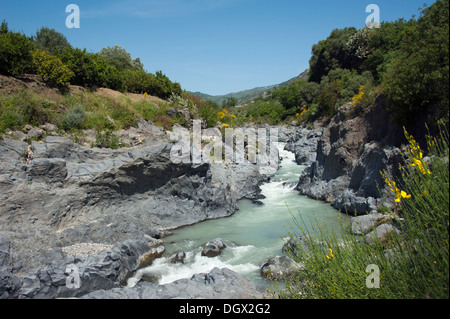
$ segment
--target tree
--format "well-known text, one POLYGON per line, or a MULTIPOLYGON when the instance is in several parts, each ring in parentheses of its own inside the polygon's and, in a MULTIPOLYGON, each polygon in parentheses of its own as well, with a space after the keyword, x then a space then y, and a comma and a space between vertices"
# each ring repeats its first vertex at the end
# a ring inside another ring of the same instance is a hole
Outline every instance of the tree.
POLYGON ((238 101, 237 98, 233 97, 231 97, 227 98, 228 99, 222 101, 222 107, 226 108, 227 107, 232 107, 236 106, 238 101))
POLYGON ((49 52, 54 55, 61 54, 65 47, 71 47, 71 46, 65 36, 55 30, 43 26, 40 30, 38 30, 34 38, 37 48, 41 50, 45 50, 49 52))
POLYGON ((57 57, 52 55, 46 51, 36 49, 33 54, 33 64, 36 68, 38 72, 42 77, 45 82, 52 86, 56 86, 62 88, 70 84, 69 80, 73 77, 74 73, 57 57))
POLYGON ((117 70, 122 71, 130 70, 143 69, 143 65, 139 58, 133 60, 130 53, 120 46, 116 45, 113 47, 103 48, 99 53, 99 55, 106 59, 110 64, 117 68, 117 70))
POLYGON ((7 75, 18 76, 25 73, 29 73, 33 71, 32 64, 32 53, 34 49, 34 41, 23 34, 9 31, 7 23, 4 20, 0 28, 0 73, 7 75))
POLYGON ((346 45, 346 58, 348 65, 349 69, 359 70, 364 61, 366 60, 370 53, 369 46, 370 37, 375 31, 372 29, 365 27, 360 29, 354 34, 350 38, 346 45))
POLYGON ((408 21, 400 19, 394 22, 383 22, 380 27, 372 29, 368 38, 367 49, 369 54, 363 62, 361 66, 361 71, 371 71, 376 82, 380 83, 383 75, 386 71, 391 63, 405 54, 402 48, 402 43, 404 35, 418 22, 412 19, 408 21))
POLYGON ((383 79, 382 84, 385 88, 390 110, 395 118, 403 125, 411 124, 421 116, 437 113, 439 117, 445 117, 448 122, 449 103, 449 0, 439 0, 429 7, 424 9, 416 25, 408 29, 402 36, 402 50, 404 54, 400 56, 391 63, 383 79))
POLYGON ((310 71, 309 80, 318 83, 320 83, 322 77, 328 74, 332 70, 338 68, 350 68, 349 62, 347 59, 347 44, 351 36, 355 34, 357 30, 353 27, 350 28, 338 29, 333 30, 328 38, 319 42, 319 43, 312 46, 312 56, 310 60, 310 71))
POLYGON ((8 26, 6 21, 4 19, 0 27, 0 34, 4 34, 8 33, 9 29, 8 31, 8 26))
POLYGON ((171 82, 169 78, 161 71, 157 71, 155 76, 151 77, 149 92, 151 94, 159 97, 163 99, 167 99, 173 94, 177 95, 181 95, 182 93, 181 87, 179 83, 175 83, 171 82))

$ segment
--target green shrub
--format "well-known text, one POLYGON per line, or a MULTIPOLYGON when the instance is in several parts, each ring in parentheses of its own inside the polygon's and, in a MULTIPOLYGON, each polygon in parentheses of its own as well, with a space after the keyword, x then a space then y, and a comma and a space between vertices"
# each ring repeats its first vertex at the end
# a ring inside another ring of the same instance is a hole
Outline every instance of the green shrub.
POLYGON ((119 122, 121 127, 122 128, 126 129, 130 127, 134 126, 137 124, 137 120, 133 112, 126 107, 119 104, 113 104, 112 107, 111 113, 111 117, 115 122, 119 122))
POLYGON ((70 84, 70 80, 74 74, 58 57, 52 55, 46 51, 38 50, 33 51, 33 64, 45 82, 52 86, 56 86, 60 88, 65 87, 70 84))
POLYGON ((207 126, 208 127, 212 127, 216 126, 219 119, 217 114, 218 110, 215 103, 214 105, 212 101, 212 103, 208 103, 204 106, 200 108, 199 109, 199 116, 206 122, 207 126))
POLYGON ((64 130, 69 131, 73 129, 80 129, 83 127, 83 123, 86 117, 85 109, 81 106, 77 105, 68 110, 66 114, 62 117, 61 122, 61 126, 64 130))
POLYGON ((104 148, 116 149, 127 146, 122 142, 121 142, 120 138, 112 133, 111 131, 105 131, 107 132, 97 134, 95 143, 91 146, 93 147, 104 148))
POLYGON ((21 33, 12 32, 8 30, 7 22, 3 22, 0 30, 0 74, 19 76, 25 73, 31 73, 33 69, 32 66, 32 53, 34 49, 34 41, 21 33))

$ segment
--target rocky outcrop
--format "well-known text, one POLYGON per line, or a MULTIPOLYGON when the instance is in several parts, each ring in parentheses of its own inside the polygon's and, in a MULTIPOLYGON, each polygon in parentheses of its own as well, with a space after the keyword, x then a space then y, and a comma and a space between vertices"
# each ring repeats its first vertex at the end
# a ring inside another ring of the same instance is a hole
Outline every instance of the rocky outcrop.
POLYGON ((310 165, 315 162, 317 153, 317 144, 319 139, 322 135, 322 129, 314 130, 309 130, 305 128, 296 131, 288 140, 284 149, 291 152, 295 154, 295 158, 298 165, 310 165))
POLYGON ((367 234, 375 228, 377 224, 376 224, 383 216, 384 215, 375 211, 372 211, 370 214, 354 217, 351 220, 351 231, 353 234, 360 235, 365 235, 367 234))
MULTIPOLYGON (((167 137, 156 134, 152 124, 140 121, 139 133, 146 131, 150 137, 134 146, 117 150, 92 148, 78 145, 68 138, 60 136, 47 136, 43 142, 32 141, 30 145, 23 141, 6 138, 0 142, 0 276, 2 283, 1 296, 9 298, 53 298, 59 296, 78 296, 92 289, 109 289, 118 285, 135 267, 129 267, 115 247, 129 241, 135 243, 143 240, 149 243, 164 236, 172 229, 206 220, 230 216, 237 210, 237 201, 242 198, 255 199, 260 191, 259 186, 268 177, 261 173, 259 165, 246 162, 238 164, 173 162, 170 155, 173 144, 167 137), (75 293, 62 287, 68 264, 79 267, 82 281, 86 283, 84 291, 75 293), (76 250, 79 255, 71 255, 76 250)), ((160 256, 165 250, 160 246, 146 252, 141 258, 148 261, 160 256)))
POLYGON ((400 150, 393 145, 399 145, 403 132, 390 120, 384 104, 383 97, 379 96, 376 102, 363 116, 351 117, 351 103, 343 105, 327 126, 323 128, 321 137, 316 131, 311 131, 309 139, 306 131, 297 133, 298 142, 292 141, 291 145, 298 143, 299 148, 292 147, 298 153, 298 159, 306 158, 303 154, 309 154, 305 163, 310 163, 300 177, 296 188, 302 195, 306 195, 312 198, 329 202, 336 208, 351 215, 367 214, 381 204, 380 199, 382 195, 387 194, 383 179, 381 178, 380 171, 386 171, 388 178, 399 175, 398 166, 403 162, 400 150), (306 135, 306 141, 310 140, 315 143, 304 143, 306 135), (310 153, 315 153, 315 158, 310 153))
POLYGON ((159 285, 146 282, 141 282, 132 288, 126 287, 107 290, 98 290, 83 296, 82 299, 251 299, 255 298, 260 299, 264 297, 263 293, 259 291, 255 284, 245 277, 226 268, 221 269, 215 268, 208 273, 197 274, 188 279, 181 279, 169 284, 159 285))
POLYGON ((148 255, 154 255, 151 248, 145 240, 128 240, 123 243, 116 245, 113 249, 104 251, 96 255, 90 255, 85 259, 81 259, 75 256, 68 256, 60 261, 53 261, 46 269, 41 269, 35 273, 29 273, 23 279, 23 284, 18 293, 18 298, 23 299, 33 298, 40 299, 51 299, 65 297, 79 297, 99 289, 110 289, 115 287, 119 287, 120 283, 125 281, 130 275, 140 267, 148 265, 151 260, 148 255))

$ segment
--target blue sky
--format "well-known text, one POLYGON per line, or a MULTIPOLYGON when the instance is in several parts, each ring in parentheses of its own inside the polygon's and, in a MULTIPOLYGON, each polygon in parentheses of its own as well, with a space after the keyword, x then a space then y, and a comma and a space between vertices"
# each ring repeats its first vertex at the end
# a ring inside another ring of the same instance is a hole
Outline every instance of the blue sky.
POLYGON ((312 45, 327 37, 334 28, 352 27, 363 28, 367 15, 366 6, 373 3, 379 6, 382 21, 393 21, 399 18, 411 18, 424 3, 433 4, 435 0, 277 0, 129 0, 90 0, 11 1, 1 0, 0 5, 0 20, 5 19, 11 29, 33 36, 42 25, 53 28, 64 34, 73 46, 86 49, 91 52, 97 52, 108 46, 120 45, 129 51, 133 58, 140 57, 146 70, 152 73, 160 69, 172 80, 180 83, 183 89, 217 95, 279 83, 298 75, 308 67, 312 45), (79 5, 81 12, 81 24, 79 29, 67 29, 65 23, 67 15, 65 7, 71 3, 79 5))

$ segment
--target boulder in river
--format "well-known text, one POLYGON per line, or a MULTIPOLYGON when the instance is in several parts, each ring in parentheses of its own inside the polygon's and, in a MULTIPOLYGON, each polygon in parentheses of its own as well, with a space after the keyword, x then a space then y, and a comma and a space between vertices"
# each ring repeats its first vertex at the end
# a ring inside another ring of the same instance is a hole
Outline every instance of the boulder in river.
POLYGON ((226 248, 226 246, 222 239, 218 238, 211 241, 204 245, 202 252, 202 256, 213 257, 217 256, 221 254, 222 250, 226 248))
POLYGON ((186 253, 184 252, 179 252, 174 254, 169 258, 171 264, 181 263, 184 264, 186 256, 186 253))

